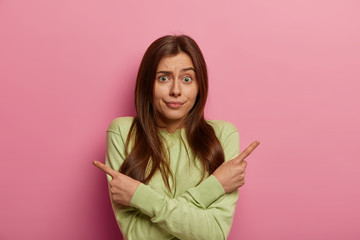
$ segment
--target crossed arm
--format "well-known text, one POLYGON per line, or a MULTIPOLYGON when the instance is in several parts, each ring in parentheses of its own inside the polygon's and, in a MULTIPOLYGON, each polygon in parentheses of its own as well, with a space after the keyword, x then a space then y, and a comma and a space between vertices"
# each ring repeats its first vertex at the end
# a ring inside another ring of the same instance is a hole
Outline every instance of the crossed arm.
MULTIPOLYGON (((212 175, 215 176, 220 183, 226 194, 234 191, 243 185, 245 182, 244 178, 245 174, 245 169, 247 165, 245 159, 260 143, 256 141, 249 146, 241 153, 235 158, 227 162, 225 162, 220 166, 215 171, 212 175)), ((121 204, 128 206, 130 205, 130 201, 136 190, 141 183, 141 182, 131 178, 121 173, 114 170, 98 161, 93 161, 94 165, 112 177, 110 183, 112 196, 113 200, 121 204)))
POLYGON ((191 188, 177 198, 169 198, 159 193, 154 189, 114 170, 110 167, 94 160, 94 165, 101 169, 110 176, 109 181, 109 190, 113 205, 115 205, 117 221, 124 235, 129 239, 140 239, 146 236, 161 236, 165 239, 169 239, 173 237, 189 239, 226 239, 230 229, 234 209, 236 204, 238 193, 237 189, 244 184, 244 177, 246 165, 245 159, 256 147, 260 143, 254 142, 243 152, 235 158, 222 164, 216 171, 196 187, 191 188))

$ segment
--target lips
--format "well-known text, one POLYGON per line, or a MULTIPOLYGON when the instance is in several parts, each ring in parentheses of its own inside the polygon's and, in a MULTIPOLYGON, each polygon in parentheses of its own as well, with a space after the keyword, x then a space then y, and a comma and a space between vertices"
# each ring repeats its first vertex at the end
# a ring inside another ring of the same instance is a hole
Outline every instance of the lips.
POLYGON ((171 108, 176 109, 181 107, 184 103, 185 102, 176 101, 172 101, 168 102, 164 101, 169 108, 171 108))

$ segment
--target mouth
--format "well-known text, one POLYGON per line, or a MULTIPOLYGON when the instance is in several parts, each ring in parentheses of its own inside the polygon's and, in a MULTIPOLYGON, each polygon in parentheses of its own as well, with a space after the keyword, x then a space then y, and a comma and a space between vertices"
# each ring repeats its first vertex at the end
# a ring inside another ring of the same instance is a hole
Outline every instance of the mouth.
POLYGON ((176 101, 172 101, 168 102, 164 101, 166 105, 170 108, 176 109, 181 107, 185 102, 176 101))

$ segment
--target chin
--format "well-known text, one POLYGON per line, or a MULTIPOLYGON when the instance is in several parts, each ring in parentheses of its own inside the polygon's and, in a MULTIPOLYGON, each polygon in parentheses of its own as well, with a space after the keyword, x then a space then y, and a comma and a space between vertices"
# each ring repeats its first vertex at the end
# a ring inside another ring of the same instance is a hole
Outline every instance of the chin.
POLYGON ((178 114, 180 113, 176 114, 177 113, 173 114, 175 113, 171 114, 161 114, 163 119, 163 120, 168 121, 179 121, 185 118, 187 116, 184 114, 178 114))
POLYGON ((165 116, 165 119, 171 121, 178 121, 182 120, 185 116, 175 116, 171 115, 173 116, 165 116))

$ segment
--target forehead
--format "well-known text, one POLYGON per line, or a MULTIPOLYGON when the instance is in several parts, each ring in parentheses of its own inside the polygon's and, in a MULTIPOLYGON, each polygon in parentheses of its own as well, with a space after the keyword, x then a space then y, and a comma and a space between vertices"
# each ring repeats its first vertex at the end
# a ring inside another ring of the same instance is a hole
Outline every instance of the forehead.
POLYGON ((158 71, 162 70, 166 70, 173 71, 179 69, 187 68, 190 67, 194 67, 191 59, 190 56, 183 52, 181 52, 176 55, 172 55, 163 57, 160 61, 157 69, 158 71))

